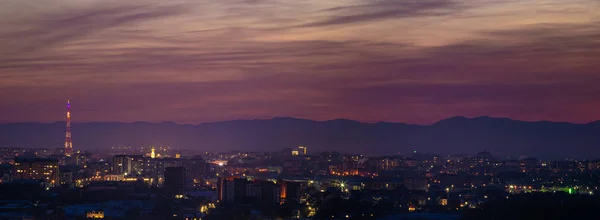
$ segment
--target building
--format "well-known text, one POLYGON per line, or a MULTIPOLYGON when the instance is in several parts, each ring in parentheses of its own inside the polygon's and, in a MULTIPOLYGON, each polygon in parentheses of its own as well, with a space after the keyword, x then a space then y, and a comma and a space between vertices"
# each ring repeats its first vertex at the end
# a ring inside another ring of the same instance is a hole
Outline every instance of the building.
POLYGON ((235 189, 234 191, 235 185, 233 181, 234 180, 225 179, 221 179, 220 187, 222 187, 218 190, 220 191, 220 196, 219 201, 222 203, 229 204, 233 204, 235 200, 234 195, 235 197, 235 189))
POLYGON ((292 158, 284 161, 283 164, 282 171, 285 173, 296 173, 300 172, 300 168, 301 162, 298 158, 292 158))
POLYGON ((291 149, 291 154, 292 156, 307 155, 307 147, 303 146, 298 146, 298 147, 291 149))
POLYGON ((78 176, 79 170, 80 169, 76 166, 59 166, 59 171, 60 175, 59 176, 60 184, 62 185, 75 186, 76 180, 78 176))
POLYGON ((0 164, 0 183, 5 182, 9 182, 13 180, 14 170, 14 166, 13 166, 9 164, 0 164))
POLYGON ((165 193, 169 196, 183 195, 185 192, 185 168, 183 167, 167 167, 164 174, 165 178, 164 187, 165 193))
POLYGON ((142 177, 144 173, 144 171, 147 165, 146 160, 142 155, 133 155, 131 156, 130 157, 130 162, 131 170, 127 173, 131 176, 140 177, 142 177))
POLYGON ((43 182, 46 187, 53 187, 58 185, 60 180, 58 160, 54 159, 46 158, 15 158, 14 170, 14 180, 39 180, 43 182))
POLYGON ((260 188, 260 194, 257 198, 256 196, 255 199, 259 200, 260 203, 267 204, 275 204, 280 203, 280 191, 281 186, 272 182, 268 181, 262 181, 258 184, 260 188))
POLYGON ((142 157, 134 156, 132 162, 132 173, 139 176, 140 175, 145 178, 149 178, 153 179, 153 184, 161 185, 165 184, 164 183, 165 174, 164 173, 166 168, 171 167, 185 167, 181 159, 165 158, 156 158, 142 157))
POLYGON ((338 172, 342 175, 358 175, 358 159, 353 157, 345 157, 340 170, 338 172))
POLYGON ((75 165, 80 166, 85 166, 88 162, 91 157, 91 154, 87 152, 83 152, 78 151, 77 154, 73 155, 75 156, 75 165))
POLYGON ((325 152, 321 153, 320 157, 321 157, 322 162, 329 163, 337 163, 341 161, 341 156, 339 152, 333 151, 331 152, 325 152))
POLYGON ((220 177, 218 178, 217 179, 217 202, 222 202, 224 197, 223 193, 224 191, 224 179, 220 177))
POLYGON ((219 202, 226 204, 254 204, 258 203, 265 204, 277 204, 280 202, 281 192, 281 186, 271 181, 263 181, 257 180, 251 181, 241 178, 236 179, 219 179, 218 186, 219 202))
POLYGON ((394 157, 379 157, 377 158, 371 158, 368 163, 369 163, 370 171, 375 172, 386 172, 393 171, 398 167, 400 166, 401 162, 398 158, 394 157))
POLYGON ((416 178, 408 178, 404 180, 404 185, 410 190, 419 190, 426 191, 428 187, 428 183, 427 180, 428 179, 415 177, 416 178))
POLYGON ((246 197, 248 197, 248 201, 252 201, 256 203, 256 202, 264 204, 276 204, 280 202, 280 186, 272 182, 268 181, 262 181, 257 180, 253 181, 249 181, 246 185, 246 197))
POLYGON ((194 157, 196 158, 188 159, 183 161, 183 166, 185 167, 186 173, 186 177, 188 180, 192 180, 196 182, 203 180, 208 173, 208 168, 209 168, 208 164, 205 160, 200 157, 194 157))
POLYGON ((259 182, 248 182, 250 183, 246 184, 246 190, 245 192, 247 197, 256 197, 260 198, 262 193, 261 187, 259 182))
POLYGON ((285 182, 285 184, 282 184, 282 187, 284 187, 285 192, 282 194, 285 195, 285 198, 283 198, 286 202, 291 201, 300 202, 301 192, 302 188, 300 183, 298 182, 285 182))
POLYGON ((100 179, 106 175, 110 174, 111 168, 110 164, 107 162, 89 162, 84 170, 87 178, 98 179, 100 179))
POLYGON ((112 170, 113 174, 120 175, 126 175, 130 173, 131 173, 132 168, 131 157, 127 155, 115 155, 112 159, 112 166, 113 164, 112 170))
POLYGON ((112 169, 112 173, 117 175, 134 176, 143 176, 145 172, 150 165, 147 159, 140 155, 115 155, 113 158, 112 169))
POLYGON ((226 178, 228 179, 218 178, 218 199, 220 203, 227 204, 241 203, 242 198, 246 195, 246 179, 236 179, 226 178))
POLYGON ((298 146, 298 150, 301 155, 307 155, 307 147, 305 146, 298 146))

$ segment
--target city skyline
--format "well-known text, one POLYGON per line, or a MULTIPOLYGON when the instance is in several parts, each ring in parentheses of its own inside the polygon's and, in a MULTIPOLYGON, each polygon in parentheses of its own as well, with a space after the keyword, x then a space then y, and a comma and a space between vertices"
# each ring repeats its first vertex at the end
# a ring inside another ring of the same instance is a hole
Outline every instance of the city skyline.
POLYGON ((433 0, 419 1, 375 1, 353 0, 342 2, 304 1, 298 2, 267 0, 252 1, 232 0, 215 2, 181 1, 84 1, 60 0, 50 4, 7 1, 0 10, 1 23, 0 82, 0 123, 17 122, 62 122, 63 100, 70 99, 79 107, 74 122, 105 121, 172 121, 184 124, 241 119, 269 118, 283 116, 321 120, 344 118, 366 122, 384 121, 428 124, 454 116, 476 117, 484 115, 530 121, 546 120, 585 123, 600 119, 598 112, 600 89, 599 63, 594 58, 600 56, 598 3, 590 0, 500 1, 433 0))

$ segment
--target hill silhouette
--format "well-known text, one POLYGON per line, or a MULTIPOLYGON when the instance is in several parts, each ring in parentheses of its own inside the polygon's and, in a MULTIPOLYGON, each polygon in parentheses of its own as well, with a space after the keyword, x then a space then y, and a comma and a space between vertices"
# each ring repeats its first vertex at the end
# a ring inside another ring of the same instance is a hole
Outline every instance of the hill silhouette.
MULTIPOLYGON (((115 145, 129 145, 133 146, 152 145, 168 145, 176 148, 203 151, 226 151, 230 150, 253 151, 277 151, 283 148, 306 144, 311 152, 322 151, 334 151, 358 153, 368 155, 395 154, 399 152, 406 153, 414 151, 444 154, 454 154, 473 153, 486 150, 496 155, 531 156, 542 158, 589 158, 600 154, 600 122, 581 124, 542 121, 538 122, 530 122, 484 116, 475 118, 457 117, 449 118, 430 125, 417 125, 387 122, 365 123, 344 119, 321 121, 284 117, 269 119, 239 120, 203 123, 195 125, 166 122, 157 123, 139 122, 130 123, 106 122, 72 123, 74 147, 80 149, 103 149, 115 145)), ((53 148, 62 147, 64 142, 64 121, 54 123, 20 123, 0 124, 0 147, 53 148)))

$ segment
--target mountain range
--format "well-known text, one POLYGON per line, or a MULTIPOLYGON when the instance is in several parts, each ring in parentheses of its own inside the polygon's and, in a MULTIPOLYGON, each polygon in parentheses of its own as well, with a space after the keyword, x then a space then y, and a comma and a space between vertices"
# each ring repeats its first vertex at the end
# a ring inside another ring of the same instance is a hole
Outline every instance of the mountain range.
MULTIPOLYGON (((387 122, 367 123, 344 119, 321 121, 284 117, 268 119, 242 120, 203 123, 194 125, 169 122, 156 123, 142 122, 125 123, 117 122, 98 122, 72 123, 73 144, 75 149, 93 150, 106 149, 115 145, 147 146, 152 145, 166 145, 181 149, 204 151, 277 151, 285 148, 301 145, 308 146, 309 152, 334 151, 372 155, 382 155, 413 152, 444 154, 464 154, 488 151, 499 156, 527 156, 551 159, 566 158, 597 159, 600 155, 600 121, 584 124, 545 121, 531 122, 483 116, 474 118, 456 117, 445 119, 430 125, 419 125, 387 122)), ((64 145, 65 127, 64 121, 53 123, 16 123, 0 124, 0 147, 49 148, 58 148, 64 145)))

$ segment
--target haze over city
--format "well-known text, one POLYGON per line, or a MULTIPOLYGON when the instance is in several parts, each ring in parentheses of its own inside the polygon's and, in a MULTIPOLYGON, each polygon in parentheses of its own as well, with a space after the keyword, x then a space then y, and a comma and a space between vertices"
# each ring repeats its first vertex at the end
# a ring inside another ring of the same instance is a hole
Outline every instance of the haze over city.
POLYGON ((456 0, 390 1, 386 0, 304 1, 247 0, 201 1, 182 0, 172 1, 96 1, 92 0, 8 1, 0 4, 0 122, 47 122, 64 121, 64 102, 70 98, 76 107, 73 122, 97 122, 170 121, 186 124, 237 119, 262 119, 284 116, 321 120, 344 118, 366 122, 384 121, 429 124, 455 116, 475 117, 484 115, 530 121, 542 120, 585 123, 600 119, 600 75, 600 43, 599 2, 592 0, 562 0, 478 1, 456 0))

